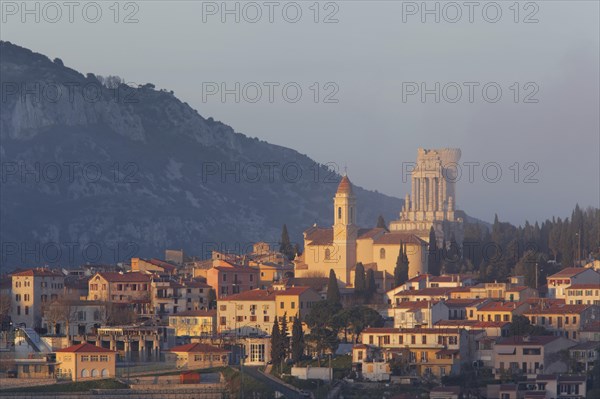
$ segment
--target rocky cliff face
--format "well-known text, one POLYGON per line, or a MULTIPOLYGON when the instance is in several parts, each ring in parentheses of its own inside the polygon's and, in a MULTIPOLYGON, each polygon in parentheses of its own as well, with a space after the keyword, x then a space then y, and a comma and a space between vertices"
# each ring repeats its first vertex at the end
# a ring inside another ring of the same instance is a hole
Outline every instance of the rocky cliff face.
MULTIPOLYGON (((119 262, 133 256, 162 256, 164 248, 182 248, 189 254, 205 258, 213 248, 238 251, 256 240, 277 242, 282 224, 287 223, 293 240, 301 241, 301 231, 315 223, 328 226, 332 221, 332 198, 341 176, 296 151, 244 136, 223 123, 206 118, 168 92, 155 90, 151 84, 140 87, 109 85, 90 74, 86 76, 44 56, 7 42, 0 42, 0 66, 2 90, 2 105, 0 113, 0 154, 2 165, 0 203, 2 254, 2 268, 47 264, 76 265, 82 262, 119 262)), ((355 187, 359 207, 358 222, 365 226, 372 226, 381 212, 387 220, 395 218, 402 205, 401 200, 355 187)))

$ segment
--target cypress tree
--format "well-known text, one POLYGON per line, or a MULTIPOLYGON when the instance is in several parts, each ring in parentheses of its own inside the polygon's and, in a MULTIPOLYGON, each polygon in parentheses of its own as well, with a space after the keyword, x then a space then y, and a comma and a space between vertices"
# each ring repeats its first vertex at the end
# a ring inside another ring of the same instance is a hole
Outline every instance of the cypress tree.
POLYGON ((272 328, 271 339, 271 358, 273 365, 280 364, 282 359, 281 350, 282 343, 281 340, 281 335, 280 331, 277 317, 275 317, 274 323, 272 328))
POLYGON ((438 255, 438 251, 435 232, 431 225, 429 236, 428 257, 428 273, 435 275, 440 275, 438 255))
POLYGON ((397 287, 403 284, 401 273, 402 273, 402 265, 404 257, 404 252, 403 254, 404 248, 402 244, 401 243, 399 254, 397 258, 396 265, 394 269, 394 287, 397 287))
POLYGON ((295 255, 294 247, 292 246, 286 224, 284 224, 282 230, 280 245, 280 253, 284 254, 290 261, 294 259, 295 255))
POLYGON ((382 215, 379 215, 376 228, 382 228, 386 230, 387 231, 389 231, 386 224, 385 220, 382 215))
POLYGON ((292 330, 291 354, 293 362, 298 362, 302 357, 304 353, 305 342, 304 341, 304 333, 303 333, 301 320, 296 316, 293 321, 292 330))
POLYGON ((373 269, 369 269, 366 274, 366 296, 370 299, 376 291, 376 288, 375 277, 373 269))
POLYGON ((330 269, 328 285, 327 290, 327 299, 330 303, 335 304, 340 304, 340 294, 336 275, 333 269, 330 269))
POLYGON ((280 330, 280 341, 281 349, 280 347, 281 358, 284 359, 286 358, 289 351, 289 342, 287 322, 287 313, 284 313, 283 319, 281 323, 280 330))
POLYGON ((358 262, 355 269, 355 274, 354 283, 355 293, 358 294, 362 294, 365 292, 366 288, 365 271, 362 262, 358 262))

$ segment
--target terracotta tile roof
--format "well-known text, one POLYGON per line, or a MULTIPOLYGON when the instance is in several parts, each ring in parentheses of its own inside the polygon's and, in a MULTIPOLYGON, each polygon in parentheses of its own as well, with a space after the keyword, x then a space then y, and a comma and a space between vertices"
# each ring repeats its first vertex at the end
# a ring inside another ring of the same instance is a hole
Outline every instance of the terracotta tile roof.
POLYGON ((291 287, 284 289, 286 290, 276 290, 275 292, 276 296, 291 296, 300 295, 307 291, 311 289, 311 287, 305 286, 293 286, 295 287, 291 287))
POLYGON ((359 229, 357 237, 357 239, 371 239, 377 236, 386 232, 386 230, 382 228, 378 228, 376 227, 374 228, 367 228, 359 229))
POLYGON ((374 240, 374 244, 382 245, 397 244, 403 243, 408 244, 427 245, 427 242, 413 234, 401 232, 390 232, 379 236, 374 240))
POLYGON ((219 300, 220 301, 274 301, 276 297, 278 291, 256 289, 242 292, 238 294, 229 295, 219 300))
POLYGON ((406 290, 398 292, 395 296, 428 296, 445 295, 449 295, 453 288, 451 287, 433 287, 431 288, 426 288, 415 290, 406 290))
POLYGON ((196 288, 212 288, 211 286, 204 282, 198 281, 184 281, 183 284, 185 287, 196 288))
POLYGON ((87 343, 82 343, 80 344, 61 349, 54 351, 57 352, 64 352, 71 353, 75 352, 80 353, 94 353, 98 352, 107 353, 117 353, 114 351, 87 343))
POLYGON ((150 275, 138 272, 119 273, 117 272, 102 272, 96 274, 99 275, 109 282, 151 282, 151 277, 150 275))
POLYGON ((554 305, 547 308, 536 308, 525 312, 524 314, 528 315, 551 314, 580 314, 587 309, 591 307, 597 306, 598 305, 587 304, 575 305, 561 304, 559 305, 554 305))
POLYGON ((506 321, 480 321, 475 324, 474 323, 474 327, 479 328, 502 328, 507 326, 511 324, 510 322, 506 321))
POLYGON ((506 290, 506 292, 519 292, 525 290, 529 288, 528 286, 514 286, 509 289, 506 290))
POLYGON ((572 277, 577 275, 589 269, 581 267, 567 267, 569 268, 565 268, 558 272, 548 277, 548 279, 559 278, 572 277))
POLYGON ((230 351, 210 345, 201 343, 192 343, 183 345, 176 346, 168 350, 170 352, 176 352, 197 353, 229 353, 230 351))
POLYGON ((35 268, 17 272, 12 274, 12 276, 24 276, 45 277, 64 277, 64 274, 59 271, 54 269, 42 268, 35 268))
MULTIPOLYGON (((449 307, 468 307, 477 305, 487 301, 487 298, 478 298, 474 299, 470 298, 452 298, 444 301, 445 305, 449 307)), ((454 290, 453 288, 452 292, 456 292, 455 288, 454 290)))
POLYGON ((419 274, 414 277, 406 281, 406 283, 418 282, 427 280, 427 277, 431 277, 433 275, 427 274, 419 274))
POLYGON ((328 245, 333 243, 333 229, 331 228, 313 227, 305 231, 306 235, 306 240, 311 242, 307 245, 328 245))
POLYGON ((213 317, 217 314, 216 310, 192 310, 188 311, 185 311, 174 314, 172 314, 168 317, 213 317))
POLYGON ((566 288, 567 290, 570 289, 600 289, 600 284, 574 284, 566 288))
POLYGON ((339 184, 337 189, 336 194, 346 194, 351 195, 352 193, 352 185, 348 177, 347 176, 343 176, 339 184))
POLYGON ((176 266, 173 265, 167 262, 161 260, 159 259, 153 258, 151 259, 146 261, 154 265, 162 268, 166 271, 171 272, 176 270, 176 266))

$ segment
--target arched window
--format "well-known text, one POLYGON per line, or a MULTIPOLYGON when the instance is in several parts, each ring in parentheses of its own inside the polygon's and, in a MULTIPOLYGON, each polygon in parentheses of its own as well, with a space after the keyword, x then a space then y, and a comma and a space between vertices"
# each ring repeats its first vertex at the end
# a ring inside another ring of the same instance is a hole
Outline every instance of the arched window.
POLYGON ((338 207, 338 219, 341 219, 342 217, 342 208, 340 207, 338 207))
POLYGON ((101 374, 102 377, 105 378, 109 377, 109 371, 106 369, 102 369, 101 374))
POLYGON ((89 372, 86 368, 82 369, 81 373, 81 377, 84 378, 89 377, 89 372))
POLYGON ((384 248, 381 248, 380 251, 380 259, 385 259, 386 253, 384 248))
POLYGON ((91 377, 98 377, 98 373, 97 369, 92 369, 91 372, 91 377))
POLYGON ((327 249, 325 251, 325 260, 329 260, 330 258, 330 251, 331 250, 327 249))

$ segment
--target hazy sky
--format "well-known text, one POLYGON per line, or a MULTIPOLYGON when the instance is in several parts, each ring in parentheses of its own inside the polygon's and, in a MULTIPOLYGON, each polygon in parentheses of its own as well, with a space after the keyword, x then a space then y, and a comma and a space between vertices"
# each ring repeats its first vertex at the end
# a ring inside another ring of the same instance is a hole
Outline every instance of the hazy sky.
POLYGON ((155 1, 121 2, 118 16, 113 1, 100 1, 93 5, 78 2, 69 21, 69 8, 60 5, 61 15, 43 2, 27 2, 31 10, 38 6, 40 22, 34 14, 25 14, 20 2, 2 1, 1 38, 62 60, 66 65, 82 72, 119 75, 129 82, 147 83, 170 90, 204 115, 227 123, 237 131, 298 150, 320 162, 346 165, 353 183, 401 198, 411 189, 402 179, 402 165, 415 160, 417 148, 461 147, 463 175, 458 184, 458 208, 490 222, 495 214, 514 223, 568 215, 576 202, 583 206, 599 206, 600 174, 599 76, 599 6, 597 1, 554 1, 520 2, 516 8, 513 1, 463 3, 426 2, 429 10, 439 9, 439 16, 423 13, 422 2, 383 1, 293 2, 247 2, 155 1), (235 91, 236 82, 240 83, 240 102, 230 93, 223 103, 220 93, 210 94, 209 90, 224 84, 235 91), (475 163, 473 181, 468 181, 469 163, 475 163), (269 102, 269 81, 278 83, 269 102), (229 10, 239 9, 239 16, 224 13, 224 3, 229 10), (302 89, 302 98, 292 103, 297 88, 302 89), (439 103, 435 103, 435 83, 439 82, 439 103), (262 87, 262 97, 257 98, 256 86, 262 87), (432 90, 422 99, 421 88, 432 90), (498 87, 503 93, 494 103, 498 87), (495 182, 498 167, 503 175, 495 182), (127 16, 136 23, 123 23, 127 16), (470 86, 474 97, 469 102, 470 86))

